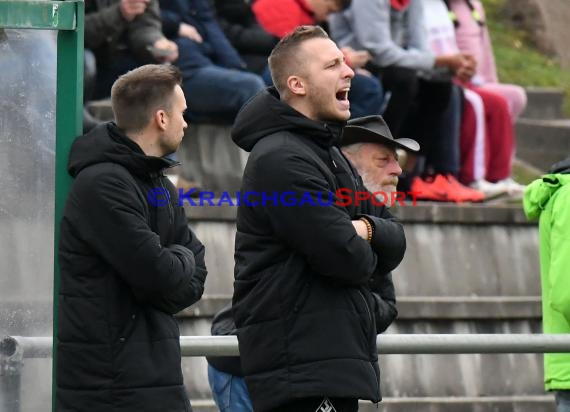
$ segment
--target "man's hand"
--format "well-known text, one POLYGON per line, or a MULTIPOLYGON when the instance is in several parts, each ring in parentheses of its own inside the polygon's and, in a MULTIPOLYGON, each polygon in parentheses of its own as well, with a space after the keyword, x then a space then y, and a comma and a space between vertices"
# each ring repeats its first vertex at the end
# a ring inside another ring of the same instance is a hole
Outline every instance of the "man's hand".
POLYGON ((463 59, 463 65, 457 70, 456 74, 460 80, 465 81, 469 81, 475 75, 477 63, 473 55, 462 53, 463 59))
POLYGON ((343 47, 341 50, 345 55, 352 68, 357 69, 361 68, 366 65, 366 63, 372 58, 369 52, 365 50, 359 50, 357 51, 349 47, 343 47))
POLYGON ((175 61, 178 57, 178 49, 177 44, 165 38, 161 38, 154 43, 152 47, 148 48, 158 62, 171 62, 175 61))
POLYGON ((137 16, 143 13, 146 9, 150 1, 151 0, 120 0, 120 10, 123 17, 126 21, 131 21, 137 16))
POLYGON ((463 53, 458 53, 456 54, 448 55, 444 55, 436 57, 435 66, 438 67, 448 67, 457 76, 463 81, 468 81, 475 74, 476 64, 476 60, 472 55, 463 53))
POLYGON ((368 240, 368 230, 366 224, 361 220, 352 220, 353 227, 354 227, 356 231, 358 236, 365 240, 368 240))
POLYGON ((184 23, 180 23, 178 34, 181 37, 185 37, 190 39, 198 43, 202 43, 203 41, 202 37, 194 26, 184 23))

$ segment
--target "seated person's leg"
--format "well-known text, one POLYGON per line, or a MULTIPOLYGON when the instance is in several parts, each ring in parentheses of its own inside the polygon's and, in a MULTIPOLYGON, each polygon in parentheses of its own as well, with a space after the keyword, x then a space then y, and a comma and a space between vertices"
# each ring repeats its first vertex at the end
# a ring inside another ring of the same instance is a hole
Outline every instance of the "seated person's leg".
POLYGON ((486 127, 483 101, 479 95, 470 89, 465 89, 464 92, 465 99, 463 105, 461 124, 460 149, 460 170, 459 177, 462 184, 471 185, 476 182, 484 180, 487 168, 487 164, 488 160, 485 155, 486 145, 486 127))
POLYGON ((484 194, 460 184, 455 177, 458 170, 459 145, 459 119, 461 104, 461 92, 449 81, 440 82, 420 80, 419 85, 417 130, 426 158, 426 169, 428 173, 424 180, 413 186, 413 190, 424 192, 417 198, 421 199, 424 195, 427 200, 462 202, 480 201, 484 200, 484 194))
POLYGON ((408 69, 397 67, 388 67, 380 70, 381 79, 384 92, 390 92, 391 96, 383 116, 393 134, 396 138, 405 137, 400 134, 402 126, 411 109, 411 106, 415 100, 418 92, 418 79, 415 70, 408 69))
POLYGON ((479 95, 483 102, 485 112, 486 128, 486 152, 488 160, 485 179, 490 182, 496 182, 510 177, 514 150, 514 132, 508 105, 507 101, 500 95, 494 92, 481 88, 474 88, 473 91, 479 95))
POLYGON ((93 98, 94 100, 107 98, 110 97, 111 88, 116 79, 121 75, 139 66, 141 66, 130 53, 122 52, 115 55, 112 61, 102 61, 97 58, 97 67, 96 84, 93 93, 93 98))
POLYGON ((509 84, 495 83, 487 83, 482 86, 482 88, 495 92, 503 96, 507 100, 511 116, 511 120, 513 124, 525 108, 527 104, 527 96, 525 90, 521 86, 509 84))
MULTIPOLYGON (((460 125, 462 101, 462 93, 460 87, 450 84, 450 97, 446 108, 439 113, 435 115, 435 119, 430 151, 427 155, 431 162, 432 167, 437 173, 450 174, 457 176, 459 171, 459 145, 460 125)), ((447 85, 442 86, 447 88, 447 85)))
POLYGON ((231 123, 243 105, 252 97, 261 90, 265 88, 265 84, 260 76, 252 73, 223 68, 218 66, 210 66, 194 69, 189 76, 185 72, 183 87, 186 96, 188 109, 188 116, 191 121, 218 121, 231 123))
POLYGON ((210 388, 211 388, 214 400, 219 410, 223 412, 252 412, 253 408, 249 394, 244 378, 231 375, 216 369, 208 364, 208 377, 210 388))
POLYGON ((360 74, 356 74, 351 82, 351 88, 349 94, 351 117, 353 118, 379 114, 383 100, 383 94, 382 87, 378 79, 372 76, 368 76, 360 74))
POLYGON ((272 86, 273 84, 268 64, 267 66, 266 64, 265 68, 261 74, 261 76, 267 86, 272 86))

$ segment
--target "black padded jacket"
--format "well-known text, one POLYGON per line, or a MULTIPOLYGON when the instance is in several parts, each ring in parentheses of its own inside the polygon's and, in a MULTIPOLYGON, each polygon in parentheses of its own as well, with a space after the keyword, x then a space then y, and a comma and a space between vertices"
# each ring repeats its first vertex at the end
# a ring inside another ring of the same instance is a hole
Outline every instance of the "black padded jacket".
MULTIPOLYGON (((259 94, 242 109, 235 122, 231 137, 239 146, 250 153, 243 177, 241 194, 250 193, 248 200, 238 205, 233 306, 233 316, 236 323, 242 367, 255 410, 265 411, 298 398, 321 396, 356 398, 380 402, 376 338, 379 327, 377 315, 381 295, 373 293, 386 281, 385 276, 401 262, 405 251, 405 235, 402 227, 384 207, 375 206, 370 202, 340 206, 336 194, 338 189, 365 190, 361 181, 337 147, 343 125, 310 120, 280 100, 276 90, 271 88, 259 94), (358 236, 351 221, 365 214, 375 226, 375 234, 370 244, 358 236)), ((387 310, 396 310, 389 304, 387 310)))
POLYGON ((160 411, 179 412, 191 410, 183 383, 178 324, 173 315, 199 300, 203 292, 206 271, 203 246, 188 227, 183 208, 179 206, 177 192, 161 171, 174 163, 166 159, 147 156, 113 124, 109 123, 100 126, 75 141, 70 154, 69 171, 75 178, 67 200, 61 224, 59 251, 60 284, 59 293, 57 361, 57 411, 107 412, 112 411, 160 411), (158 207, 159 202, 169 197, 169 201, 158 207))

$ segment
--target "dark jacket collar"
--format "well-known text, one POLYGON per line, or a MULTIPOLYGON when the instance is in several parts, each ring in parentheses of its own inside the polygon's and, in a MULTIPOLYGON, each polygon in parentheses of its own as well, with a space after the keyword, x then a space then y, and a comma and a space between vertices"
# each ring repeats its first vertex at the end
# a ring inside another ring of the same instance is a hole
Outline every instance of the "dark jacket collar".
POLYGON ((249 152, 259 140, 271 134, 282 131, 289 131, 309 138, 321 146, 328 147, 339 144, 345 122, 328 122, 311 120, 281 100, 277 91, 273 86, 259 93, 244 106, 236 118, 232 131, 232 140, 240 147, 249 152))
POLYGON ((68 165, 68 171, 74 178, 82 169, 95 164, 107 162, 120 164, 134 174, 144 176, 153 176, 161 173, 163 169, 175 166, 179 163, 169 159, 146 155, 137 143, 127 137, 123 131, 112 121, 98 126, 85 135, 81 136, 74 141, 70 153, 68 165))

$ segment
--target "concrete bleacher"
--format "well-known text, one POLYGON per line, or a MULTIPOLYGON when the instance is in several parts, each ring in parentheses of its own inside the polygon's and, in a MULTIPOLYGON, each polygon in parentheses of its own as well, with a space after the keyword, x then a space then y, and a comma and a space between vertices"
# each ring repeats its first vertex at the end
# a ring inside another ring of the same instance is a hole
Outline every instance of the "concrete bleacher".
MULTIPOLYGON (((476 205, 425 204, 395 208, 394 212, 404 222, 408 243, 406 258, 394 274, 398 298, 399 318, 386 333, 540 333, 540 292, 537 226, 527 222, 518 203, 496 203, 476 205)), ((542 381, 542 355, 530 354, 495 355, 386 355, 381 357, 383 401, 381 409, 388 412, 413 411, 546 411, 553 410, 553 398, 544 392, 542 381)), ((180 314, 182 335, 208 335, 212 316, 232 297, 233 263, 236 207, 186 206, 189 223, 206 246, 206 258, 209 274, 203 299, 196 305, 180 314)), ((199 181, 203 190, 219 193, 226 191, 232 193, 238 190, 246 154, 231 142, 229 127, 210 125, 190 125, 178 155, 182 163, 182 176, 199 181)), ((552 89, 529 89, 529 106, 517 124, 517 155, 522 161, 542 170, 570 153, 570 123, 561 119, 562 93, 552 89)), ((185 378, 196 411, 215 411, 208 385, 205 358, 184 358, 183 363, 185 378)), ((108 103, 92 108, 101 118, 109 118, 108 103)), ((375 405, 364 403, 360 410, 377 410, 375 405)))
POLYGON ((516 124, 517 150, 517 157, 543 170, 547 170, 553 163, 562 160, 570 154, 570 119, 565 119, 562 112, 562 106, 565 94, 561 90, 548 88, 533 88, 527 90, 529 99, 527 108, 516 124))

